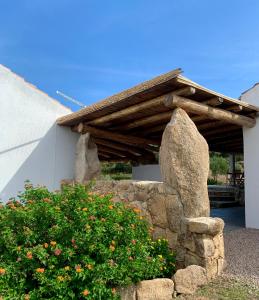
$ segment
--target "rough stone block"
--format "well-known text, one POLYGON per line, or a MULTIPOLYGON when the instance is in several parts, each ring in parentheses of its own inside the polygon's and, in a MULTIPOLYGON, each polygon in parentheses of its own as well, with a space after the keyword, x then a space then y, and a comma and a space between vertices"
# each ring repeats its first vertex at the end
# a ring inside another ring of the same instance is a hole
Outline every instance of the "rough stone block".
POLYGON ((214 256, 215 252, 215 248, 213 240, 209 238, 199 238, 198 240, 197 238, 195 245, 196 243, 196 249, 195 253, 200 256, 203 257, 209 257, 214 256))
POLYGON ((192 217, 209 216, 210 209, 207 185, 207 181, 209 170, 209 156, 208 145, 205 139, 199 132, 195 124, 184 110, 180 108, 176 108, 173 113, 171 120, 167 125, 163 133, 159 156, 159 160, 163 182, 169 185, 178 192, 181 201, 183 205, 184 213, 185 217, 192 217))
POLYGON ((137 299, 140 300, 167 300, 172 299, 172 296, 174 292, 174 282, 170 279, 162 278, 164 279, 159 279, 147 280, 140 282, 137 286, 137 299))
POLYGON ((153 224, 158 226, 164 228, 168 227, 167 216, 166 208, 165 203, 165 199, 164 195, 160 195, 158 194, 154 196, 148 201, 148 205, 149 211, 150 212, 153 224))
POLYGON ((219 218, 205 217, 200 217, 198 218, 188 218, 187 217, 186 222, 188 226, 188 229, 190 232, 204 234, 215 235, 222 232, 224 227, 224 222, 223 220, 219 218))
POLYGON ((132 285, 128 287, 119 288, 118 291, 119 294, 121 298, 121 300, 136 300, 136 286, 134 285, 132 285))
POLYGON ((208 282, 207 278, 206 271, 205 269, 199 266, 195 265, 191 265, 184 269, 181 269, 177 271, 173 277, 173 278, 175 285, 175 289, 177 293, 186 294, 194 294, 198 287, 199 287, 206 284, 208 282))
POLYGON ((181 228, 181 221, 183 217, 183 207, 181 202, 179 201, 178 196, 174 195, 169 195, 165 196, 165 205, 167 217, 168 222, 170 230, 174 232, 179 232, 181 231, 180 226, 181 228))

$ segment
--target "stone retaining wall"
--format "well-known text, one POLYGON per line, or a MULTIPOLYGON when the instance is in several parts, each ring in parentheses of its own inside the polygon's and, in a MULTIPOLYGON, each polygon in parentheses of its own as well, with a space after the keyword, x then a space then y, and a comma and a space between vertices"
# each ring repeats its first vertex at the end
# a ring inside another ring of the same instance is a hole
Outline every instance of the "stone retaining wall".
POLYGON ((128 203, 134 207, 141 209, 141 214, 146 218, 153 228, 153 239, 164 238, 168 239, 170 248, 177 252, 177 267, 182 268, 191 265, 198 265, 205 268, 209 279, 219 275, 222 271, 224 264, 224 250, 223 231, 224 223, 222 219, 206 217, 189 218, 184 215, 184 208, 177 191, 170 186, 162 182, 146 181, 138 181, 125 180, 121 181, 98 181, 93 185, 92 190, 101 194, 105 194, 110 193, 114 195, 113 199, 114 203, 120 201, 128 203))

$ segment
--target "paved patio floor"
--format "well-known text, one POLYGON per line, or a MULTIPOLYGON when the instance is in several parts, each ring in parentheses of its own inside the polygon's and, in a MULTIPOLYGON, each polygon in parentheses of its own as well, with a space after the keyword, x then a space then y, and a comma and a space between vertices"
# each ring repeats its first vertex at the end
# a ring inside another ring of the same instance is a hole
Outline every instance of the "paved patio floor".
POLYGON ((225 223, 225 227, 224 231, 231 231, 236 229, 245 228, 245 208, 243 207, 232 207, 230 208, 219 208, 211 209, 211 216, 214 217, 218 217, 223 219, 225 223))

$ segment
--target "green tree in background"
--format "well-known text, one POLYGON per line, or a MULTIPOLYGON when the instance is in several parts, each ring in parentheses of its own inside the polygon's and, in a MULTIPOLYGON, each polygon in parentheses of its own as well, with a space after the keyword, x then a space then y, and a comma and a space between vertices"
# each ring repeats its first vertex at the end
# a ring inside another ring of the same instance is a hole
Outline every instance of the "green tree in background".
POLYGON ((210 167, 212 175, 215 181, 216 180, 218 175, 223 175, 227 174, 229 166, 227 158, 224 157, 219 154, 215 153, 212 153, 210 156, 210 167))

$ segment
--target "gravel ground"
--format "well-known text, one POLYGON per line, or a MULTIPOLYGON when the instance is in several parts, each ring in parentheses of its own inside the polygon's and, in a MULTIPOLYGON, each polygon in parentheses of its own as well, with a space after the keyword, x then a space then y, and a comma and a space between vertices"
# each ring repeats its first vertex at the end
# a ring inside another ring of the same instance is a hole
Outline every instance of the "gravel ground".
POLYGON ((225 270, 225 275, 232 276, 248 281, 257 287, 259 287, 259 230, 253 229, 248 229, 243 228, 235 230, 224 232, 225 247, 225 254, 226 258, 227 266, 225 270))

